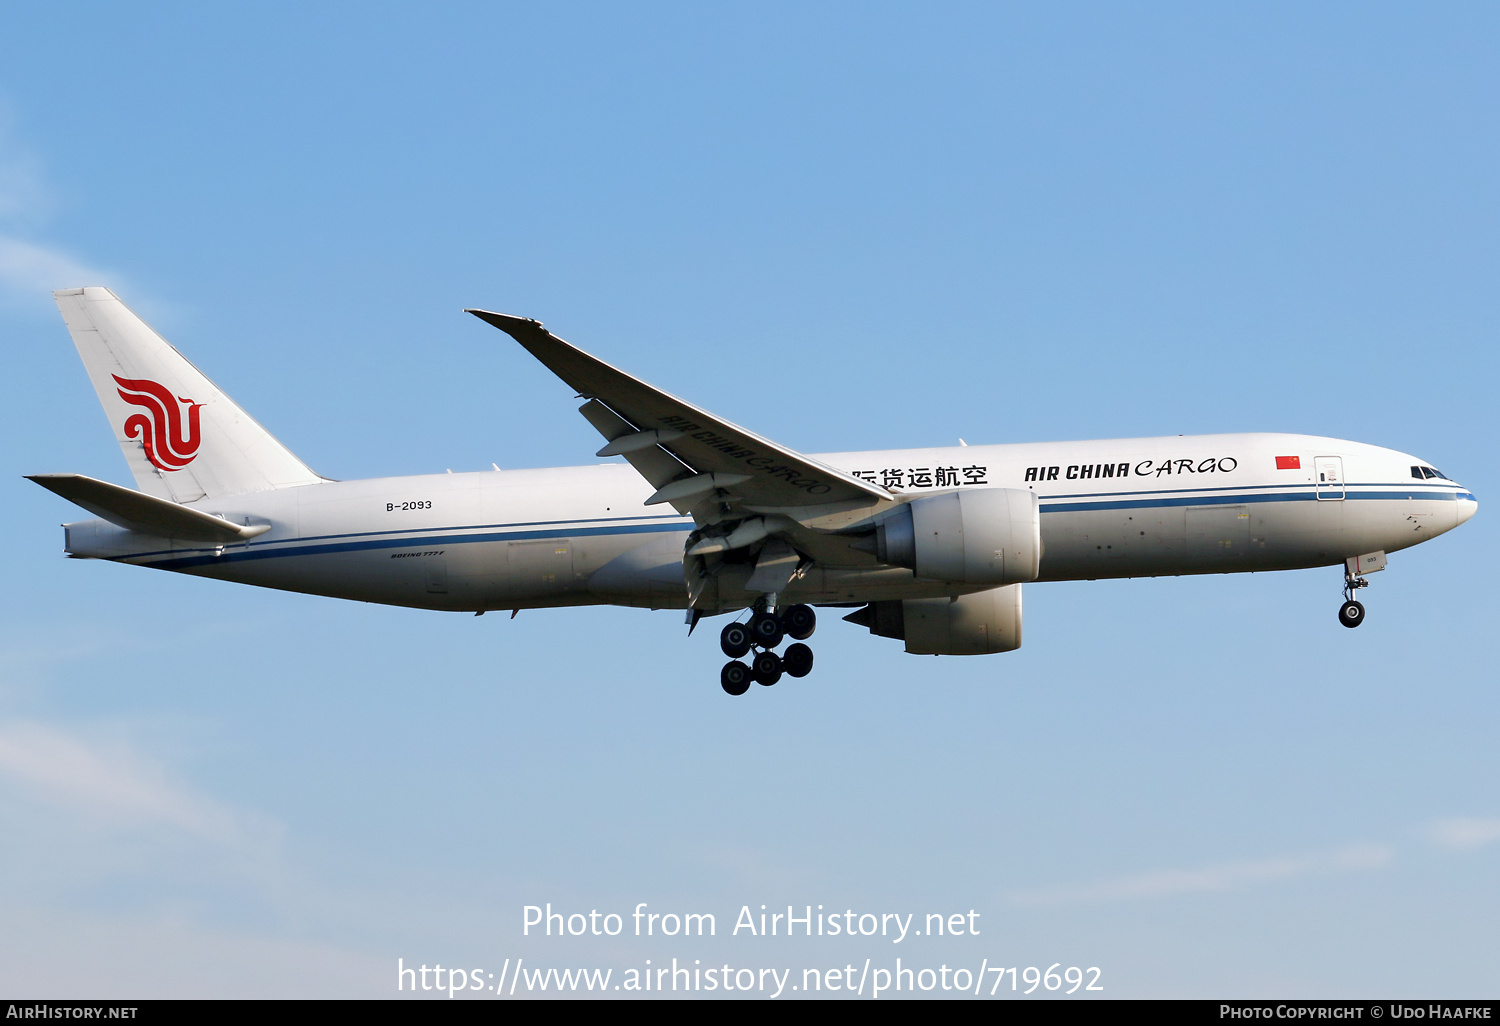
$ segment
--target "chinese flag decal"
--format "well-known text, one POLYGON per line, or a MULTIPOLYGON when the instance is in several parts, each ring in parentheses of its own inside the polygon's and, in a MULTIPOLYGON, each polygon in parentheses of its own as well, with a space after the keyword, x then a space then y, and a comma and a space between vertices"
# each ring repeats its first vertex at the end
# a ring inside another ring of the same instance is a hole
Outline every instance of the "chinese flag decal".
POLYGON ((1300 461, 1300 457, 1296 456, 1278 456, 1276 459, 1276 468, 1279 470, 1296 470, 1301 469, 1300 461))

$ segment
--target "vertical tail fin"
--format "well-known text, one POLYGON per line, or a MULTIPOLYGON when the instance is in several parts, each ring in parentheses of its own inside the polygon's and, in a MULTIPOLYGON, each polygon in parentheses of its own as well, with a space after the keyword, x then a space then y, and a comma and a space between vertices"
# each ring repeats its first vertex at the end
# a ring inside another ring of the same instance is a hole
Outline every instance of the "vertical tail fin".
POLYGON ((53 292, 56 301, 138 485, 142 492, 179 502, 313 483, 322 480, 155 332, 106 288, 91 287, 53 292))

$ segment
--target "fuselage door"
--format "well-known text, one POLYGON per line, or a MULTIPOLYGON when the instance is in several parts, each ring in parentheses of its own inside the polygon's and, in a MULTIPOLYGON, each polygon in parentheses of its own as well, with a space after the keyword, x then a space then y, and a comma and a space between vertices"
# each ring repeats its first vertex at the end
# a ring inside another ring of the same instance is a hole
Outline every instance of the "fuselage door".
POLYGON ((566 590, 573 581, 571 540, 567 538, 545 538, 547 539, 508 542, 507 553, 510 587, 522 595, 548 595, 566 590))
POLYGON ((1333 456, 1324 456, 1314 458, 1314 466, 1316 485, 1316 495, 1319 500, 1341 500, 1345 498, 1345 485, 1341 457, 1333 456))

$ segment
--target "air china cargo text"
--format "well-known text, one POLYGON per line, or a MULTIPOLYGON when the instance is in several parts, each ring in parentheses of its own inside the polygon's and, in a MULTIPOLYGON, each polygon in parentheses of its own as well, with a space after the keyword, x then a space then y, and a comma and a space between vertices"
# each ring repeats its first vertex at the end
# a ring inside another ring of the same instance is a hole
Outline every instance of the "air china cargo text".
POLYGON ((1144 477, 1179 476, 1187 474, 1228 473, 1237 469, 1238 461, 1232 457, 1193 459, 1142 460, 1133 464, 1129 462, 1029 467, 1025 469, 1024 482, 1043 482, 1060 480, 1079 480, 1121 478, 1131 476, 1144 477))

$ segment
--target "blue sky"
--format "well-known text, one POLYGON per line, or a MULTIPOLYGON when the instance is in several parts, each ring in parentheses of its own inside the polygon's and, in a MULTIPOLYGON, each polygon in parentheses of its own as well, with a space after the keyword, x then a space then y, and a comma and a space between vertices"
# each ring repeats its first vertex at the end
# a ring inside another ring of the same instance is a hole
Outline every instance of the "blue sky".
POLYGON ((813 677, 731 702, 718 690, 713 632, 684 639, 679 614, 607 609, 523 612, 515 621, 377 608, 60 558, 66 505, 19 475, 68 470, 129 482, 48 292, 85 283, 109 285, 315 469, 336 478, 586 463, 598 444, 563 385, 463 306, 521 313, 641 376, 801 451, 1252 430, 1329 434, 1415 452, 1487 498, 1495 492, 1498 13, 1487 5, 817 5, 375 5, 81 6, 10 10, 0 42, 0 333, 11 374, 2 416, 6 587, 0 653, 0 991, 29 995, 387 996, 397 960, 498 970, 505 959, 623 968, 674 957, 798 967, 907 955, 924 963, 1101 966, 1108 996, 1493 996, 1500 945, 1500 797, 1488 566, 1491 515, 1393 560, 1368 591, 1361 630, 1336 625, 1339 571, 1027 586, 1025 648, 1001 657, 925 660, 825 616, 813 677), (981 911, 981 937, 930 939, 918 953, 860 941, 722 937, 742 904, 888 912, 981 911), (549 902, 563 909, 713 911, 722 934, 711 942, 522 938, 521 906, 549 902))

